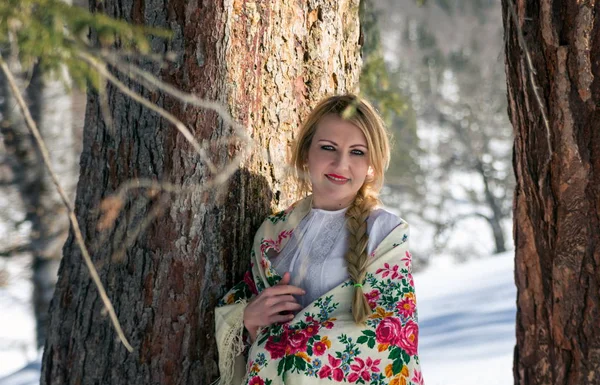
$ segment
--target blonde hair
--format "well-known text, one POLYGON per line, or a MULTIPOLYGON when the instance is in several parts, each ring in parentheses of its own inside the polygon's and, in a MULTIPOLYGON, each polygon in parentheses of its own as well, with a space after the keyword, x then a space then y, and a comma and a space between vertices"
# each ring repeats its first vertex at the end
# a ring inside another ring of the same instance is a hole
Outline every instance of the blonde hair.
POLYGON ((356 323, 363 324, 371 311, 362 289, 368 263, 367 246, 368 242, 367 225, 367 220, 372 209, 379 204, 378 194, 383 184, 385 171, 389 165, 390 149, 388 136, 381 118, 373 106, 365 100, 350 94, 329 97, 323 100, 312 110, 299 131, 292 157, 292 165, 294 166, 301 191, 307 194, 310 190, 310 182, 306 168, 306 161, 309 148, 319 123, 323 117, 332 114, 346 120, 359 128, 366 138, 368 150, 369 162, 373 172, 366 179, 346 212, 347 226, 349 233, 349 239, 348 250, 345 256, 348 267, 348 273, 351 279, 355 284, 352 312, 356 323))

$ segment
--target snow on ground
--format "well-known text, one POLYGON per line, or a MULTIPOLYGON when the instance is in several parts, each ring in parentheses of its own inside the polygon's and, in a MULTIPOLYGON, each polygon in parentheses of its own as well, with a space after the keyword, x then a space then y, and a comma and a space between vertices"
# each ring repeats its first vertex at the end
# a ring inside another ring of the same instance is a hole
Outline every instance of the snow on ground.
MULTIPOLYGON (((504 385, 512 383, 512 357, 515 339, 516 288, 514 284, 513 251, 501 255, 472 260, 458 265, 451 256, 434 258, 427 269, 414 275, 418 305, 420 332, 419 352, 425 385, 504 385)), ((33 385, 39 383, 39 358, 17 373, 7 377, 1 377, 24 365, 31 352, 34 341, 33 337, 34 325, 31 312, 25 308, 12 306, 0 321, 0 385, 33 385), (7 341, 20 341, 21 345, 30 348, 20 349, 5 345, 7 341)), ((1 289, 0 294, 0 305, 6 310, 6 289, 1 289)))
POLYGON ((514 252, 510 251, 501 255, 469 261, 463 264, 456 264, 450 259, 434 259, 428 268, 414 277, 416 289, 420 330, 419 347, 421 364, 426 385, 504 385, 512 383, 512 357, 515 344, 516 288, 514 282, 514 252))
MULTIPOLYGON (((9 259, 0 258, 0 269, 6 273, 8 280, 6 287, 0 286, 0 337, 0 379, 17 370, 36 358, 35 323, 31 302, 32 286, 30 280, 29 258, 15 256, 9 259)), ((0 384, 4 385, 1 380, 0 384)))

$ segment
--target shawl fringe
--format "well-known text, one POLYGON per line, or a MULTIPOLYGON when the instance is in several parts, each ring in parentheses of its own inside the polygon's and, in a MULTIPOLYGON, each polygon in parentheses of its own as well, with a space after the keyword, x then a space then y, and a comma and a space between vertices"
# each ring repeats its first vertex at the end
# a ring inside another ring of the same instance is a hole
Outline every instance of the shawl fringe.
POLYGON ((238 303, 231 305, 215 309, 216 323, 216 337, 219 357, 218 364, 221 377, 213 383, 219 385, 238 385, 236 379, 241 379, 245 370, 245 365, 242 354, 244 350, 244 343, 243 334, 244 330, 243 317, 244 311, 247 304, 247 300, 240 300, 238 303), (240 362, 242 372, 238 373, 240 370, 240 362))

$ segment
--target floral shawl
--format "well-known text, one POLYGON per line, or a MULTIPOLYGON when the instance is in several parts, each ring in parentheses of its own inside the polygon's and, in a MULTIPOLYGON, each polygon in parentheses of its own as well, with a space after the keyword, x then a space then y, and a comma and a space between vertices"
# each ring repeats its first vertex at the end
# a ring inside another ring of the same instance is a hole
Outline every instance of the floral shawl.
POLYGON ((351 304, 354 291, 353 282, 348 280, 323 295, 298 313, 292 321, 260 329, 256 340, 249 348, 247 361, 241 353, 250 345, 244 343, 243 312, 248 300, 266 288, 275 285, 281 278, 271 266, 268 256, 281 251, 295 228, 310 210, 311 197, 298 201, 286 210, 268 217, 257 232, 251 253, 252 271, 247 273, 244 280, 227 293, 216 309, 216 336, 219 355, 220 385, 256 385, 353 383, 375 385, 423 385, 418 355, 418 326, 414 285, 411 270, 411 255, 408 250, 408 224, 402 222, 381 242, 371 255, 363 288, 372 311, 364 326, 356 325, 351 314, 351 304))

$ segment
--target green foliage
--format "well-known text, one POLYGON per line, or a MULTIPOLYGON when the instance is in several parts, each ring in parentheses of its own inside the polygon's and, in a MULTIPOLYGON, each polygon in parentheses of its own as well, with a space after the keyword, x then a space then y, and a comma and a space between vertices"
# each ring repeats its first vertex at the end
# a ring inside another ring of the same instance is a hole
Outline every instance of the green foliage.
POLYGON ((374 103, 388 126, 392 123, 394 115, 401 115, 406 106, 406 101, 397 87, 393 87, 390 81, 390 75, 385 63, 383 56, 380 36, 378 28, 376 15, 369 0, 362 0, 360 4, 360 16, 364 41, 362 47, 363 65, 360 77, 360 84, 361 94, 374 103))
POLYGON ((381 115, 392 136, 392 153, 388 173, 388 185, 412 185, 416 183, 415 177, 418 173, 419 169, 416 159, 418 155, 416 115, 409 100, 403 93, 399 85, 399 77, 397 72, 393 72, 388 69, 384 59, 376 13, 370 0, 362 0, 360 10, 361 26, 364 38, 362 47, 363 65, 360 77, 360 84, 361 94, 373 103, 381 115))
POLYGON ((154 28, 132 25, 124 21, 114 19, 102 14, 93 14, 82 8, 70 5, 58 0, 1 0, 0 5, 0 43, 3 58, 12 55, 16 56, 24 69, 32 68, 37 63, 43 72, 60 79, 64 64, 76 85, 83 88, 88 81, 98 89, 98 75, 80 57, 81 52, 93 53, 99 49, 107 49, 116 44, 123 50, 144 54, 148 53, 150 49, 148 35, 169 38, 170 32, 154 28), (89 31, 97 40, 97 45, 92 47, 87 38, 89 31))

